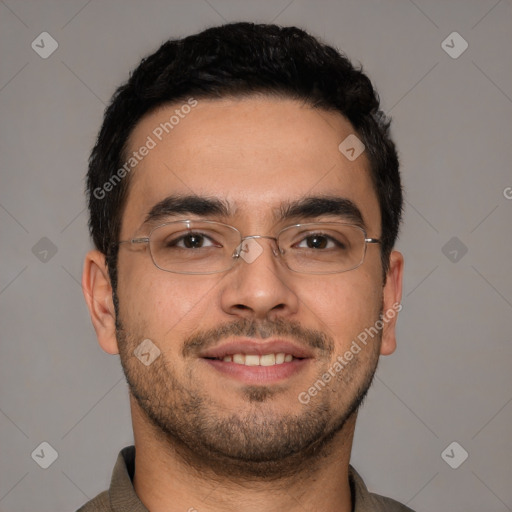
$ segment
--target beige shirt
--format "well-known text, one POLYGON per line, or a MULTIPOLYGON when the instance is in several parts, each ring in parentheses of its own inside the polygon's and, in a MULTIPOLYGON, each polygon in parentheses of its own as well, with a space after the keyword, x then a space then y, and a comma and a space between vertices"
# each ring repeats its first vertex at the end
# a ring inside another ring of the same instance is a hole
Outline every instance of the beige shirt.
MULTIPOLYGON (((135 465, 135 446, 127 446, 119 454, 113 472, 109 490, 103 492, 80 508, 77 512, 149 512, 136 495, 132 482, 135 465)), ((383 497, 369 492, 360 476, 353 468, 349 465, 349 479, 352 496, 353 512, 414 512, 409 508, 389 498, 383 497)))

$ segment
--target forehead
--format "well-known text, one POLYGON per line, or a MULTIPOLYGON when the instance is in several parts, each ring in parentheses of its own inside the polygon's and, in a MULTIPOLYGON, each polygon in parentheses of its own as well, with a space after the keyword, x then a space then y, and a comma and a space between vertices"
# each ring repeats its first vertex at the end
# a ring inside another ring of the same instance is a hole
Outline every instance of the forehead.
POLYGON ((377 198, 372 186, 365 152, 351 162, 339 149, 340 143, 355 132, 353 127, 341 114, 312 108, 294 100, 266 97, 251 97, 242 99, 196 100, 165 106, 143 118, 136 127, 129 140, 127 158, 137 158, 137 163, 131 172, 129 190, 123 218, 122 233, 127 234, 138 228, 154 205, 171 195, 193 195, 220 199, 231 206, 231 213, 241 222, 261 225, 275 218, 275 212, 282 204, 311 196, 339 196, 353 201, 361 210, 365 223, 379 230, 380 218, 377 198))

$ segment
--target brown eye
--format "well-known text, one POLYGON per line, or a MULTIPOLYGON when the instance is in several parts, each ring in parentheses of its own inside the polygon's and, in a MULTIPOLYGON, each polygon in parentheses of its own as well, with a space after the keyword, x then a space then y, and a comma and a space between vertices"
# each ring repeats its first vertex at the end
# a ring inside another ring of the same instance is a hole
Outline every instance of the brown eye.
POLYGON ((325 249, 328 243, 327 237, 323 236, 314 235, 307 238, 307 246, 308 248, 319 249, 325 249))
POLYGON ((191 248, 193 249, 202 247, 205 241, 205 237, 201 235, 195 234, 191 234, 184 237, 183 238, 183 245, 187 248, 191 248))
POLYGON ((203 234, 199 233, 187 233, 187 234, 175 237, 170 239, 165 242, 165 247, 170 249, 174 248, 185 249, 197 249, 213 247, 220 247, 220 245, 215 243, 211 238, 203 234))
POLYGON ((331 249, 336 248, 339 244, 329 236, 321 234, 311 234, 302 239, 297 245, 297 248, 318 250, 325 249, 331 249))

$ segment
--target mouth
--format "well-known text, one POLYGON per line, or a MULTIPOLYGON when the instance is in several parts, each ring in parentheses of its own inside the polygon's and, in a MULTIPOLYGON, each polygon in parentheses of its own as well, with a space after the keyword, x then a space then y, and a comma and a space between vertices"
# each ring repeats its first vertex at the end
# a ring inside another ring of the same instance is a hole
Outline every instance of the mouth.
POLYGON ((295 359, 303 359, 301 358, 296 358, 291 354, 281 353, 272 353, 260 355, 256 354, 248 354, 238 353, 231 355, 226 355, 221 358, 207 358, 205 359, 220 360, 224 362, 232 362, 239 365, 250 366, 262 366, 267 367, 291 362, 295 359))
POLYGON ((288 379, 300 372, 312 361, 312 355, 308 350, 293 343, 280 340, 265 342, 254 342, 254 340, 238 340, 201 353, 199 358, 222 375, 233 378, 246 384, 270 384, 288 379))

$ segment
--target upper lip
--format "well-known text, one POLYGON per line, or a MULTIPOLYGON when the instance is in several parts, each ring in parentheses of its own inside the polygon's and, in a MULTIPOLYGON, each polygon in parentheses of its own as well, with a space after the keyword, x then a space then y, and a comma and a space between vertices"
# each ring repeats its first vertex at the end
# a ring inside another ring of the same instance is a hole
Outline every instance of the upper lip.
POLYGON ((274 353, 281 353, 290 354, 297 358, 308 358, 312 357, 311 352, 307 349, 289 341, 278 339, 267 341, 256 341, 249 339, 238 339, 206 350, 200 353, 198 357, 207 358, 222 358, 228 355, 239 354, 251 354, 262 355, 274 353))

